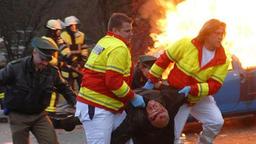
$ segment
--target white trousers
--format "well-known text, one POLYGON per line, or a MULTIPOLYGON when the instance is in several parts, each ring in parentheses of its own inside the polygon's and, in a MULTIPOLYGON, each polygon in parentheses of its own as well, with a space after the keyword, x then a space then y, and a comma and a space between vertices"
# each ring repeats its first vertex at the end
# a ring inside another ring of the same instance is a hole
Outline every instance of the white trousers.
POLYGON ((124 112, 119 114, 115 114, 113 113, 100 108, 95 107, 95 111, 94 116, 92 120, 89 118, 88 109, 88 105, 80 102, 77 102, 76 107, 76 111, 75 116, 77 116, 80 120, 83 125, 83 126, 85 133, 85 140, 86 144, 110 144, 112 131, 118 127, 124 119, 126 117, 126 113, 124 112))
POLYGON ((193 106, 189 106, 186 104, 182 105, 179 110, 175 117, 175 139, 174 143, 177 144, 181 141, 179 139, 180 137, 183 129, 189 115, 190 114, 196 119, 202 123, 203 129, 200 135, 198 143, 201 144, 212 144, 214 139, 220 131, 223 125, 224 121, 221 113, 213 97, 214 96, 207 96, 203 98, 203 99, 193 106))

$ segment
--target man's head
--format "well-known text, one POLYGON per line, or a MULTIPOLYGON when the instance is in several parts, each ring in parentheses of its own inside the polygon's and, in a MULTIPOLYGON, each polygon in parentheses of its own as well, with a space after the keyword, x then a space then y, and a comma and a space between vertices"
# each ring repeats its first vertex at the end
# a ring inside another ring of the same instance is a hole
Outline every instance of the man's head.
POLYGON ((46 26, 46 27, 48 31, 47 30, 47 35, 50 35, 50 37, 56 38, 60 36, 62 28, 61 21, 56 19, 51 19, 47 21, 46 26))
POLYGON ((78 24, 80 24, 80 21, 77 17, 73 16, 69 16, 65 18, 64 23, 65 21, 65 25, 71 32, 75 32, 74 33, 78 31, 78 24))
POLYGON ((121 13, 113 13, 110 18, 108 24, 108 31, 110 31, 116 34, 121 36, 127 40, 130 41, 131 39, 133 34, 132 29, 132 23, 133 23, 132 19, 125 14, 121 13))
POLYGON ((147 77, 148 73, 149 70, 156 60, 156 57, 148 55, 142 55, 139 57, 139 61, 138 64, 139 68, 145 77, 147 77))
POLYGON ((197 37, 197 39, 203 43, 204 45, 208 45, 205 47, 208 48, 210 50, 214 50, 219 47, 221 47, 221 43, 223 39, 226 32, 226 25, 225 23, 220 21, 216 19, 211 19, 205 23, 201 29, 197 37))
POLYGON ((35 37, 37 38, 33 38, 31 44, 34 49, 33 52, 33 61, 37 69, 41 70, 45 68, 49 63, 49 62, 52 58, 53 54, 59 49, 54 45, 52 44, 47 40, 42 38, 35 37))
POLYGON ((153 100, 149 100, 151 101, 148 101, 146 109, 149 121, 153 126, 158 128, 162 128, 168 125, 169 121, 169 117, 168 112, 164 107, 164 106, 157 101, 153 100))

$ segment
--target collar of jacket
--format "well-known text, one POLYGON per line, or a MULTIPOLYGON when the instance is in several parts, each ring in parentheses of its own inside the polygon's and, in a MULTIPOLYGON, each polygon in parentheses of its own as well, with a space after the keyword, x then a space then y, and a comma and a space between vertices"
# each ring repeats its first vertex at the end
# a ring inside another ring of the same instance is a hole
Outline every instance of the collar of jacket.
POLYGON ((26 63, 26 67, 29 72, 31 73, 35 71, 35 66, 33 62, 33 56, 29 56, 27 59, 26 63))
POLYGON ((108 30, 107 35, 112 36, 116 38, 121 40, 122 41, 129 47, 130 47, 130 45, 128 41, 123 37, 114 33, 114 32, 109 31, 108 30))
MULTIPOLYGON (((33 62, 33 56, 28 56, 27 60, 26 61, 26 69, 31 73, 35 73, 36 71, 35 64, 33 62)), ((39 73, 41 73, 47 71, 47 69, 44 70, 39 73)))
MULTIPOLYGON (((211 61, 201 68, 201 70, 212 66, 224 64, 226 63, 226 57, 227 59, 224 48, 222 46, 218 48, 217 47, 214 58, 211 61)), ((194 38, 191 42, 192 42, 194 46, 198 49, 199 54, 198 55, 199 64, 201 65, 202 55, 203 42, 202 44, 198 39, 194 38)))

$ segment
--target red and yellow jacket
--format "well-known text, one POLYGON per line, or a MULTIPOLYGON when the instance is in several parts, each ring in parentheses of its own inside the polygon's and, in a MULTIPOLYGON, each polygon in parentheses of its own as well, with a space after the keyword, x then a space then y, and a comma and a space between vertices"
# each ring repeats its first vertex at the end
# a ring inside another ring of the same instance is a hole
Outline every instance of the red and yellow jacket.
POLYGON ((149 77, 154 83, 158 81, 161 77, 163 72, 167 67, 170 63, 174 63, 174 68, 170 72, 168 76, 168 82, 171 86, 181 90, 185 86, 191 86, 190 96, 196 97, 200 97, 215 94, 221 87, 226 76, 229 63, 229 59, 226 55, 223 47, 217 48, 215 54, 214 58, 208 63, 205 66, 201 67, 202 49, 203 45, 199 41, 193 38, 193 40, 186 38, 180 40, 173 45, 165 51, 165 53, 160 56, 155 63, 151 68, 149 73, 149 77))
POLYGON ((127 102, 134 97, 134 92, 130 89, 132 66, 130 51, 125 40, 121 37, 110 32, 99 41, 93 49, 84 67, 85 67, 84 74, 79 93, 77 100, 81 102, 105 109, 113 112, 117 112, 122 111, 127 102))

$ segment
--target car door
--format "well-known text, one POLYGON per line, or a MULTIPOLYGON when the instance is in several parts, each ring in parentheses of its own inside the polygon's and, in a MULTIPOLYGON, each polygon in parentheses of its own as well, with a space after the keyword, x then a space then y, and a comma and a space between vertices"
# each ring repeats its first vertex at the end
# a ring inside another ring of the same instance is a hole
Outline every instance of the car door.
POLYGON ((228 114, 233 112, 235 107, 237 107, 238 103, 239 103, 240 91, 240 84, 241 80, 239 72, 233 69, 233 67, 230 69, 229 70, 227 76, 220 90, 214 96, 216 102, 220 109, 223 114, 228 114))
POLYGON ((243 69, 240 62, 238 58, 237 59, 236 57, 232 59, 232 62, 226 78, 222 87, 217 94, 214 95, 216 101, 223 115, 231 115, 245 113, 249 113, 256 110, 256 70, 255 68, 249 69, 243 69))

